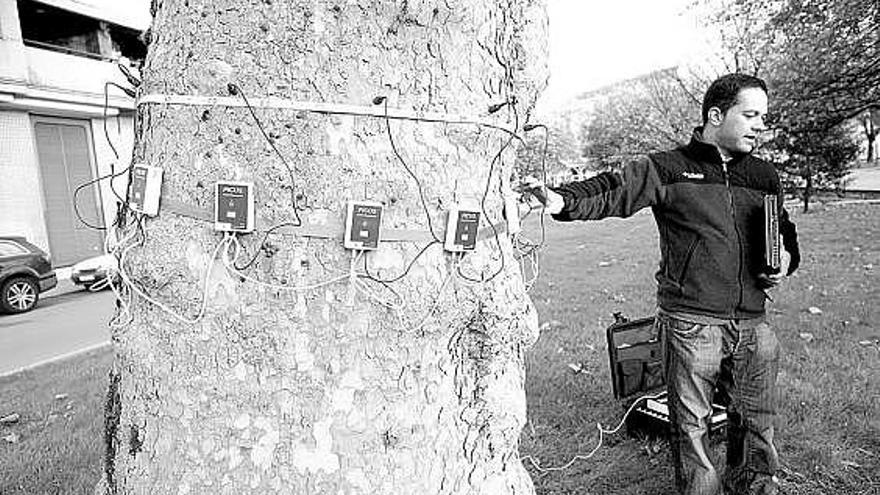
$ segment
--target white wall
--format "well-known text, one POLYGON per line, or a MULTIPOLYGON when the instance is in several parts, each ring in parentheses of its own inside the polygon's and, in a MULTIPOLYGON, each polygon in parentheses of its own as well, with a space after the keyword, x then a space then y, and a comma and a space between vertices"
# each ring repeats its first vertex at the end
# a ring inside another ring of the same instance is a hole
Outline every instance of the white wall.
MULTIPOLYGON (((120 158, 116 158, 105 135, 101 118, 95 118, 91 120, 91 124, 96 162, 96 177, 102 177, 121 170, 131 165, 134 132, 133 125, 133 119, 130 113, 115 117, 107 117, 107 133, 120 158)), ((105 222, 109 224, 114 220, 116 212, 116 204, 118 200, 111 186, 111 181, 107 179, 100 182, 100 194, 105 222)), ((125 198, 128 178, 126 172, 113 180, 112 186, 121 197, 125 198)))
POLYGON ((45 251, 49 251, 48 238, 44 216, 42 187, 37 156, 30 117, 28 112, 0 110, 0 233, 10 235, 22 235, 45 251))

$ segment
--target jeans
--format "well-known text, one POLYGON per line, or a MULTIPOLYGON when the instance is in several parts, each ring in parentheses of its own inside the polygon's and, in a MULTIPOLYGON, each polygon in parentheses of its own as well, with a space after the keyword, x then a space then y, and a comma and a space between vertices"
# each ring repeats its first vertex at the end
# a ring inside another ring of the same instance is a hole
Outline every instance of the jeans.
POLYGON ((755 494, 774 495, 776 491, 777 452, 774 445, 774 419, 776 412, 776 382, 779 359, 779 346, 774 332, 767 323, 728 321, 721 324, 699 324, 661 313, 655 319, 663 346, 671 425, 671 449, 678 491, 683 495, 755 494), (729 399, 728 412, 726 468, 723 481, 710 460, 708 442, 708 422, 716 389, 721 395, 729 399))

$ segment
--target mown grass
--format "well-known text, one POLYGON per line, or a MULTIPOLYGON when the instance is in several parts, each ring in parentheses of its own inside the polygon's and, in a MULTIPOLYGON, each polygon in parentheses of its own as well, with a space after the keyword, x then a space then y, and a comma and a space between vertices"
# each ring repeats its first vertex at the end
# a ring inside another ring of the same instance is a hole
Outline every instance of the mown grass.
MULTIPOLYGON (((783 466, 783 494, 880 494, 880 321, 880 205, 815 206, 810 214, 793 213, 799 228, 804 259, 801 269, 773 294, 775 302, 770 305, 771 318, 784 350, 780 376, 781 400, 777 434, 783 466)), ((545 328, 528 357, 527 392, 530 421, 521 438, 521 454, 535 456, 543 467, 565 465, 574 455, 589 452, 598 440, 596 422, 613 427, 621 417, 624 405, 612 399, 605 330, 613 321, 612 312, 620 311, 632 318, 650 315, 654 309, 654 272, 659 254, 654 223, 649 213, 642 213, 628 220, 610 219, 599 222, 547 225, 548 243, 542 255, 542 275, 531 293, 545 328), (568 364, 579 365, 583 371, 574 373, 568 364)), ((527 463, 539 494, 674 494, 667 444, 662 438, 621 434, 609 440, 590 460, 579 460, 563 471, 543 472, 527 463)), ((716 456, 723 455, 723 442, 715 442, 716 456)))
POLYGON ((107 348, 0 379, 0 417, 13 413, 19 414, 21 419, 15 424, 0 426, 0 495, 46 495, 62 494, 69 495, 91 494, 100 477, 103 446, 103 408, 111 351, 107 348), (3 438, 11 435, 17 437, 14 444, 3 438))
MULTIPOLYGON (((880 310, 880 204, 818 207, 808 215, 793 212, 800 231, 804 261, 800 271, 775 291, 770 313, 784 349, 780 378, 781 392, 778 444, 784 466, 784 494, 866 495, 880 493, 880 310), (809 312, 810 306, 821 310, 820 315, 809 312)), ((541 274, 532 292, 544 329, 527 357, 527 392, 530 420, 521 437, 521 455, 533 457, 544 467, 562 466, 575 455, 591 451, 597 440, 596 422, 612 427, 620 419, 625 405, 612 399, 604 332, 616 310, 634 318, 654 311, 654 273, 658 252, 655 229, 651 215, 642 213, 628 220, 611 219, 600 222, 547 225, 547 243, 541 255, 541 274), (581 366, 581 372, 573 372, 569 364, 581 366)), ((0 416, 17 411, 23 419, 15 425, 0 427, 0 490, 1 494, 90 494, 100 475, 103 437, 102 412, 111 353, 105 350, 0 380, 0 416), (12 432, 20 437, 14 445, 1 439, 12 432)), ((579 460, 563 471, 541 472, 526 461, 539 494, 654 495, 673 493, 666 444, 662 438, 621 434, 606 439, 605 445, 590 460, 579 460)), ((716 456, 722 455, 722 445, 716 442, 716 456)))

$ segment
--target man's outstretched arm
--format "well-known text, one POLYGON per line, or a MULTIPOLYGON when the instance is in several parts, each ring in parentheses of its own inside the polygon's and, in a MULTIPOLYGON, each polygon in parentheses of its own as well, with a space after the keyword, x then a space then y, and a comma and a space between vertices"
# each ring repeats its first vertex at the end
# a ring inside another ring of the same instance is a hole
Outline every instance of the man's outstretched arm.
POLYGON ((595 220, 611 216, 620 217, 628 217, 642 208, 656 204, 663 193, 663 188, 653 163, 648 157, 626 165, 621 172, 604 172, 586 180, 564 184, 552 189, 536 179, 529 177, 521 181, 520 189, 535 196, 546 208, 547 212, 552 214, 554 219, 561 221, 582 220, 595 220))

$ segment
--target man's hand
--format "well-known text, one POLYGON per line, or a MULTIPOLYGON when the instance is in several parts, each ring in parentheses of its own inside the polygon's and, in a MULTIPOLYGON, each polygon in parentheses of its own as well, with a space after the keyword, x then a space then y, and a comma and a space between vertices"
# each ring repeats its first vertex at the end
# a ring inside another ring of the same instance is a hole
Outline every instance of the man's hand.
POLYGON ((564 199, 562 196, 548 188, 543 182, 536 178, 531 176, 526 176, 521 180, 517 189, 527 197, 534 196, 545 208, 547 212, 552 214, 559 213, 564 206, 564 199))
POLYGON ((759 285, 765 289, 777 286, 786 276, 789 266, 791 258, 790 254, 784 249, 782 249, 780 255, 780 268, 778 272, 773 274, 765 274, 763 273, 758 275, 759 285))

